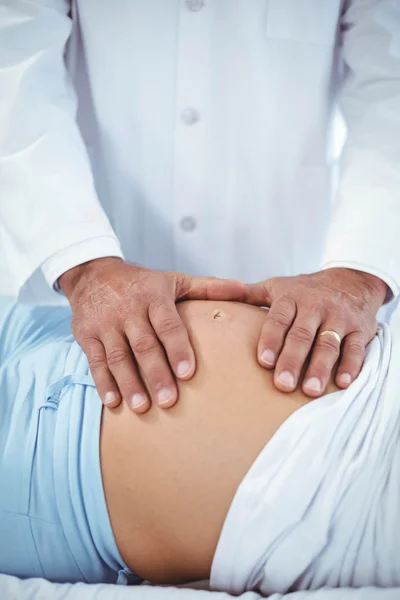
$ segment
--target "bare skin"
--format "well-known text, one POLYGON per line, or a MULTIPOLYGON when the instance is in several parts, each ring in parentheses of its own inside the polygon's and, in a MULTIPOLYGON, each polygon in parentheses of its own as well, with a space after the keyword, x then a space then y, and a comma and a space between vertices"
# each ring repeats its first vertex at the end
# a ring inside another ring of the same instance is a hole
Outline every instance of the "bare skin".
MULTIPOLYGON (((192 380, 178 383, 180 401, 166 412, 154 404, 145 414, 135 416, 123 402, 117 409, 103 411, 101 438, 101 458, 103 481, 111 522, 118 547, 127 564, 141 576, 155 583, 176 583, 209 577, 213 557, 225 517, 238 486, 256 457, 284 421, 295 411, 311 400, 300 387, 288 394, 277 389, 273 382, 273 373, 258 365, 256 347, 266 314, 264 309, 228 302, 194 302, 179 303, 178 311, 186 327, 197 358, 197 371, 192 380)), ((326 393, 338 390, 331 378, 326 393)))

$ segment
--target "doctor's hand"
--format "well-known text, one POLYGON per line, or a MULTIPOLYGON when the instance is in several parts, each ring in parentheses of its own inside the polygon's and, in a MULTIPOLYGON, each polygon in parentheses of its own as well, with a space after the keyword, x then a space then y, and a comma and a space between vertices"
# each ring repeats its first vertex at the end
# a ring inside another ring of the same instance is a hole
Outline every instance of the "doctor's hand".
POLYGON ((377 330, 376 313, 385 300, 387 285, 375 276, 348 268, 332 268, 308 275, 272 278, 250 286, 249 301, 261 305, 270 306, 258 345, 258 362, 265 368, 275 368, 274 382, 279 391, 290 392, 296 388, 306 359, 311 358, 302 383, 302 391, 310 397, 318 397, 325 391, 338 358, 340 358, 334 382, 341 388, 347 388, 358 375, 363 364, 366 346, 374 336, 377 330))
POLYGON ((93 260, 68 271, 59 278, 59 284, 72 306, 72 333, 87 356, 91 372, 99 394, 104 404, 111 408, 118 406, 123 398, 134 412, 143 413, 149 409, 151 397, 161 406, 166 408, 175 404, 178 394, 175 377, 186 381, 193 376, 196 368, 194 352, 186 329, 176 309, 175 301, 187 299, 244 300, 246 287, 242 282, 204 277, 193 277, 174 272, 156 271, 126 264, 122 259, 109 257, 93 260))

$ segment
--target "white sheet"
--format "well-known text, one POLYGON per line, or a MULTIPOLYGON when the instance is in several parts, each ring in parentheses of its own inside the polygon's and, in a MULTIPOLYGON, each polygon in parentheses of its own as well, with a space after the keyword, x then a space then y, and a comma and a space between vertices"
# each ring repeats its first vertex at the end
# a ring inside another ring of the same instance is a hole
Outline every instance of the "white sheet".
POLYGON ((278 592, 283 594, 295 590, 314 590, 326 587, 332 588, 378 586, 386 588, 400 586, 400 431, 399 356, 395 346, 392 354, 392 337, 387 325, 381 325, 376 336, 369 345, 361 374, 347 390, 327 395, 307 404, 290 416, 259 455, 240 485, 225 521, 212 566, 210 588, 239 595, 247 590, 257 590, 266 596, 278 592))
MULTIPOLYGON (((23 581, 11 576, 0 575, 0 596, 2 600, 231 600, 238 598, 222 592, 213 592, 183 588, 167 587, 157 587, 144 585, 133 587, 117 586, 106 584, 89 585, 80 583, 76 584, 52 584, 42 579, 31 579, 23 581)), ((269 600, 400 600, 400 588, 385 589, 375 588, 363 588, 355 589, 343 588, 341 589, 323 589, 309 592, 305 591, 285 595, 277 594, 270 595, 269 600)), ((253 592, 248 592, 240 596, 240 600, 259 600, 261 596, 253 592)))

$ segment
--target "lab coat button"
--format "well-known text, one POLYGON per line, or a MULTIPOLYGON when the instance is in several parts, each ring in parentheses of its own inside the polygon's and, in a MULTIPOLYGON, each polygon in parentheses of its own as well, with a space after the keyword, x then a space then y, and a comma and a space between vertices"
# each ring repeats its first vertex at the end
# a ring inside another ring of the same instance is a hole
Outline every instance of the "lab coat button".
POLYGON ((203 7, 204 5, 204 0, 186 0, 185 3, 189 11, 196 12, 200 11, 203 7))
POLYGON ((196 221, 193 217, 189 216, 188 216, 181 218, 180 225, 182 230, 186 232, 192 232, 196 227, 196 221))
POLYGON ((182 122, 186 125, 191 125, 195 123, 200 120, 200 115, 199 111, 192 107, 188 107, 183 110, 181 114, 181 118, 182 122))

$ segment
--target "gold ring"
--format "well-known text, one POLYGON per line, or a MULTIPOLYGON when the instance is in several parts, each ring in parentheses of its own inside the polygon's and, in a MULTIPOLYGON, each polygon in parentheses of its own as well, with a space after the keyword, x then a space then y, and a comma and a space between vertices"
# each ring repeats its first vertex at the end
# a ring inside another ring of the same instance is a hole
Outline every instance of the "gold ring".
POLYGON ((329 335, 333 336, 339 344, 340 346, 341 344, 341 338, 338 333, 332 330, 328 330, 324 331, 319 334, 320 336, 329 335))

